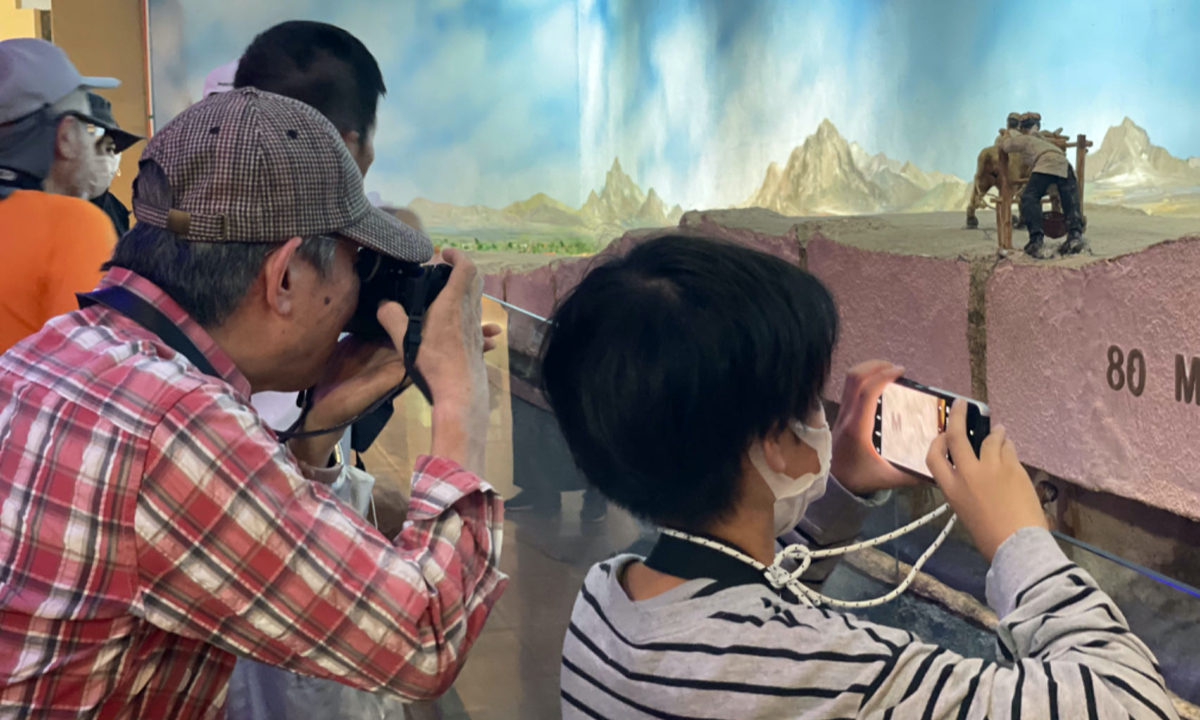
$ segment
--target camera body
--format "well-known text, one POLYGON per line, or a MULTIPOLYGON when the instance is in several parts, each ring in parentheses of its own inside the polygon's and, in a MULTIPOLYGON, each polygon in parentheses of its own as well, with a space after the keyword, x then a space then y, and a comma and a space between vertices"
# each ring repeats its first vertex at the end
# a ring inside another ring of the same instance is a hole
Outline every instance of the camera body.
POLYGON ((364 249, 359 251, 356 269, 360 279, 360 289, 356 311, 346 327, 346 332, 368 340, 390 342, 391 338, 377 320, 377 309, 383 301, 394 301, 399 303, 410 317, 424 314, 448 281, 453 267, 446 264, 425 266, 388 257, 374 251, 364 249))

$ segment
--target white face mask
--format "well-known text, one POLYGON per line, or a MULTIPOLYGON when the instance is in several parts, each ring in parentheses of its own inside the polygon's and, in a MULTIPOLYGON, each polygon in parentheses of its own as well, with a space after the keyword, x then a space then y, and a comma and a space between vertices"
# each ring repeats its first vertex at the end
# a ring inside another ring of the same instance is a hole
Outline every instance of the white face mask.
POLYGON ((101 147, 102 138, 97 139, 93 133, 88 131, 91 126, 71 117, 74 124, 70 142, 75 145, 75 156, 69 160, 62 158, 55 161, 64 163, 61 167, 61 189, 56 191, 90 200, 103 195, 111 183, 116 167, 111 164, 111 157, 101 147))
POLYGON ((103 195, 109 187, 119 168, 120 155, 111 155, 97 150, 81 165, 79 181, 88 199, 92 199, 103 195))
POLYGON ((797 478, 792 478, 771 469, 765 459, 761 442, 755 442, 750 448, 749 459, 773 491, 776 499, 774 507, 774 534, 778 536, 790 530, 798 523, 810 504, 824 495, 831 464, 832 446, 832 434, 821 407, 816 426, 810 426, 794 420, 791 427, 801 442, 817 451, 820 467, 817 473, 808 473, 797 478))
POLYGON ((110 186, 114 178, 119 174, 121 159, 121 154, 119 153, 110 155, 106 155, 105 159, 107 163, 107 184, 105 185, 106 189, 110 186))

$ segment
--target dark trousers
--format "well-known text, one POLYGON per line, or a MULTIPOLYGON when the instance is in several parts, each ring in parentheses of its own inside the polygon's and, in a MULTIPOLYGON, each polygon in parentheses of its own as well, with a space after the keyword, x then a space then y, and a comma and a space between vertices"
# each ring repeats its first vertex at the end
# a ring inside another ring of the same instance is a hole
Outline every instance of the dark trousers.
POLYGON ((1040 172, 1033 172, 1022 193, 1020 201, 1021 216, 1025 220, 1030 239, 1043 236, 1043 225, 1042 200, 1050 185, 1056 185, 1069 233, 1082 232, 1082 219, 1078 201, 1078 187, 1074 170, 1069 165, 1067 179, 1040 172))

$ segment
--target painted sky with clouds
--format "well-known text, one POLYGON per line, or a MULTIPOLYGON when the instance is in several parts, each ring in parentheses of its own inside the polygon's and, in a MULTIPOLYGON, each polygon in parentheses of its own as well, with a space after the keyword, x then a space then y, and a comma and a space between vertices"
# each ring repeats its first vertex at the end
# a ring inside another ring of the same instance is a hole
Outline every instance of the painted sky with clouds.
POLYGON ((501 206, 542 191, 574 206, 601 184, 614 155, 644 188, 652 186, 669 202, 696 207, 736 204, 754 192, 771 160, 781 161, 827 116, 850 140, 927 169, 969 176, 978 150, 991 140, 1008 111, 1039 110, 1047 127, 1101 138, 1107 128, 1129 115, 1177 157, 1200 155, 1200 2, 1085 0, 893 0, 339 0, 150 0, 156 117, 161 122, 197 96, 206 71, 239 55, 256 32, 284 19, 305 18, 337 23, 359 36, 379 58, 390 90, 381 110, 376 163, 366 185, 395 203, 421 196, 444 202, 501 206))

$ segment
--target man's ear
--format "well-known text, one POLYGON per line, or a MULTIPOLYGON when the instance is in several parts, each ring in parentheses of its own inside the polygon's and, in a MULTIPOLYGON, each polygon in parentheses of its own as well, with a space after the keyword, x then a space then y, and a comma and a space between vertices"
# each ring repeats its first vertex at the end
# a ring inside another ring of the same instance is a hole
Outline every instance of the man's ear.
POLYGON ((263 265, 262 271, 265 290, 265 301, 268 307, 277 314, 286 316, 291 314, 294 303, 294 279, 292 275, 292 261, 302 241, 301 237, 293 237, 269 255, 263 265))
POLYGON ((59 121, 57 126, 55 148, 56 156, 66 159, 75 159, 79 156, 81 144, 75 141, 80 129, 75 124, 79 121, 71 116, 64 116, 59 121))
POLYGON ((342 139, 353 157, 357 157, 359 152, 362 139, 360 133, 356 130, 352 130, 341 133, 342 139))

